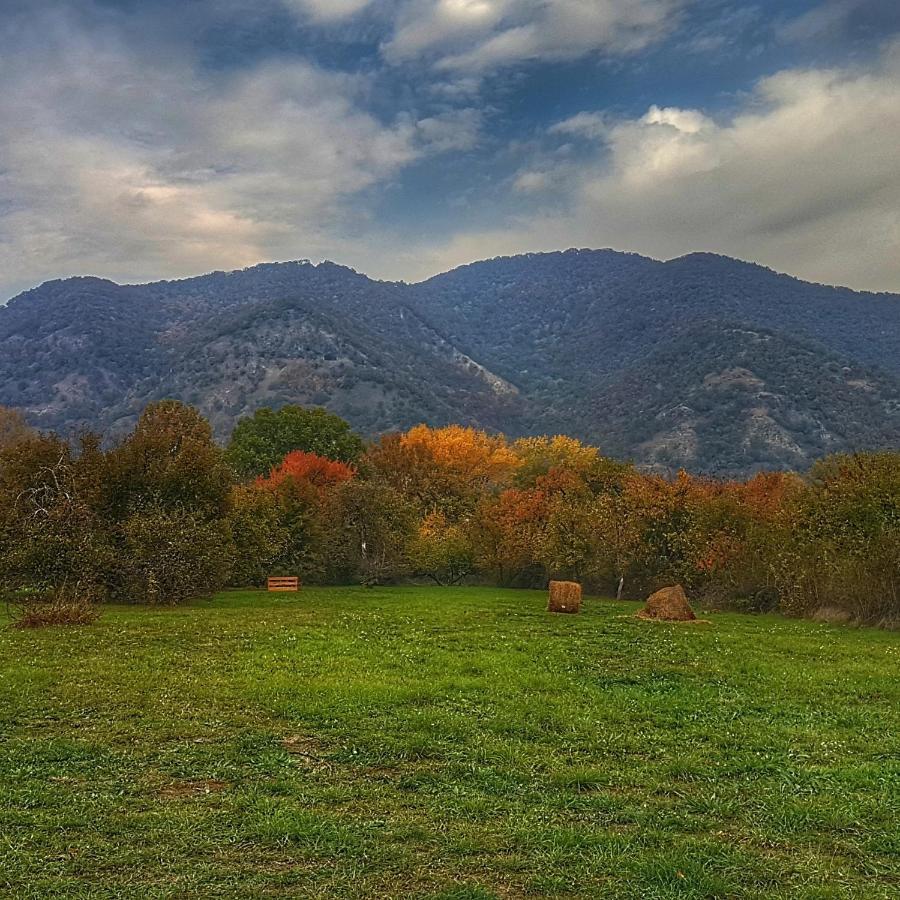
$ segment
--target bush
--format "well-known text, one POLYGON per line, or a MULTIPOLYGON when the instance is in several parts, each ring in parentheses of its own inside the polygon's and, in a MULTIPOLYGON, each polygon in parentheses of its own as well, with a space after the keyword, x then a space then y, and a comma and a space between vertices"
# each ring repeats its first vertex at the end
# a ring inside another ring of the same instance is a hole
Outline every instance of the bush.
POLYGON ((288 530, 281 525, 276 497, 273 492, 243 485, 235 488, 230 519, 232 553, 230 583, 235 586, 262 586, 286 551, 290 541, 288 530))
POLYGON ((155 510, 131 516, 123 525, 124 557, 123 599, 148 604, 176 604, 198 596, 206 596, 223 587, 228 581, 230 558, 230 531, 224 521, 205 521, 189 511, 155 510))
POLYGON ((877 624, 900 620, 900 454, 884 452, 850 456, 840 455, 821 460, 812 470, 810 484, 789 510, 790 531, 781 554, 771 547, 766 550, 775 557, 782 611, 804 616, 824 608, 843 609, 857 622, 877 624))

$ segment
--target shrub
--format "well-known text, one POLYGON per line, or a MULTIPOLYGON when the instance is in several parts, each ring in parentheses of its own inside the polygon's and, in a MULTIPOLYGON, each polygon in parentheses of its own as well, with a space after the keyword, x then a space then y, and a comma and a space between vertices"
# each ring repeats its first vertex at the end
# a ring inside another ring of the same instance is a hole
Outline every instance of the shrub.
POLYGON ((765 548, 773 556, 784 611, 800 615, 813 613, 822 608, 845 609, 856 621, 866 623, 887 623, 900 618, 900 453, 877 453, 834 456, 821 461, 812 469, 809 488, 796 498, 788 511, 789 527, 782 550, 776 547, 765 548))
POLYGON ((133 515, 123 524, 124 558, 123 599, 150 604, 176 604, 198 596, 210 595, 228 582, 230 559, 230 534, 226 521, 206 521, 189 511, 154 510, 133 515))

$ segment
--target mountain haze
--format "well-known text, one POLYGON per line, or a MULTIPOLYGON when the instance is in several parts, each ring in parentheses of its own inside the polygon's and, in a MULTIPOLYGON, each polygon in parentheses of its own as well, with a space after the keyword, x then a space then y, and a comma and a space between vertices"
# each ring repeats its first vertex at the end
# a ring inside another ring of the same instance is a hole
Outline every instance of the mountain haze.
POLYGON ((811 284, 754 265, 710 254, 694 254, 665 263, 615 251, 570 251, 502 258, 471 264, 415 285, 378 282, 334 263, 282 263, 176 281, 121 286, 96 277, 52 281, 16 297, 0 311, 0 403, 24 408, 34 425, 63 429, 83 424, 121 433, 150 400, 173 396, 199 406, 224 439, 237 418, 261 406, 291 402, 325 405, 368 434, 428 423, 460 422, 513 433, 568 432, 647 466, 735 474, 771 467, 803 468, 825 452, 900 445, 900 295, 863 293, 811 284))

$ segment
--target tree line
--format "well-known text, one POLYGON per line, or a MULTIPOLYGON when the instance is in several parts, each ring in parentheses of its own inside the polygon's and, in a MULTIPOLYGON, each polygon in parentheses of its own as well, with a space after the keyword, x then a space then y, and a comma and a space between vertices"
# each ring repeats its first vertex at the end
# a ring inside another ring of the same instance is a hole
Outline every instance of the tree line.
POLYGON ((227 448, 215 443, 209 423, 194 409, 172 400, 148 405, 130 435, 110 446, 92 432, 67 437, 33 431, 16 411, 0 409, 0 589, 15 602, 94 604, 103 601, 174 604, 230 586, 262 585, 268 575, 297 575, 306 583, 361 583, 374 585, 416 578, 439 584, 480 583, 517 587, 544 587, 550 578, 574 580, 604 594, 634 599, 675 581, 708 605, 878 623, 900 620, 900 452, 890 451, 824 458, 805 477, 787 472, 763 473, 744 481, 648 474, 565 435, 515 439, 460 426, 433 428, 423 425, 367 443, 337 417, 321 409, 262 410, 238 423, 227 448))

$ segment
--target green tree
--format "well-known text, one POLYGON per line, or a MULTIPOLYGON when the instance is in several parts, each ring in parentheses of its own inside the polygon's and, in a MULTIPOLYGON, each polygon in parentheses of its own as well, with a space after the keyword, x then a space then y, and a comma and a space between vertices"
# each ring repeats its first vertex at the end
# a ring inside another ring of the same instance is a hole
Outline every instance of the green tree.
POLYGON ((280 510, 274 492, 251 485, 236 485, 233 495, 232 508, 229 518, 232 540, 232 561, 230 579, 232 585, 242 587, 264 585, 267 577, 274 573, 274 567, 284 554, 290 542, 290 534, 281 524, 279 517, 280 510))
POLYGON ((876 623, 880 621, 895 622, 900 620, 900 452, 883 451, 826 457, 812 468, 807 487, 788 511, 788 530, 781 553, 775 555, 782 610, 800 614, 831 607, 842 610, 858 621, 876 623))
POLYGON ((132 434, 108 454, 108 473, 106 487, 107 513, 117 520, 146 509, 186 509, 203 518, 221 518, 228 514, 233 479, 222 450, 214 441, 210 425, 197 410, 174 400, 164 400, 146 407, 132 434))
POLYGON ((195 597, 208 595, 221 588, 228 580, 230 561, 230 533, 226 521, 205 519, 195 511, 154 509, 133 514, 122 525, 125 600, 153 605, 178 603, 195 597))
POLYGON ((295 405, 287 405, 276 411, 269 408, 258 409, 251 417, 242 419, 235 426, 227 450, 227 458, 237 476, 247 479, 267 474, 292 451, 299 450, 347 463, 356 461, 365 449, 363 440, 351 430, 349 424, 339 417, 321 408, 306 408, 295 405))
POLYGON ((341 543, 349 568, 357 573, 363 584, 373 586, 394 580, 409 573, 410 566, 408 553, 416 524, 416 511, 414 503, 394 488, 377 480, 355 479, 340 486, 342 498, 341 506, 344 518, 341 543))

